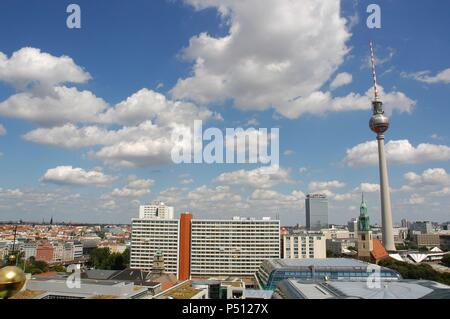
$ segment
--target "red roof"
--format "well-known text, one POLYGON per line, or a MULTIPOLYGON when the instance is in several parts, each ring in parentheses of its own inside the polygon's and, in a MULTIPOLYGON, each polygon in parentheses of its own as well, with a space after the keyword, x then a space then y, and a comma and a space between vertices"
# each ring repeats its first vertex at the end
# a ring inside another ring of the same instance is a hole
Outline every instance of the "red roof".
POLYGON ((390 256, 382 244, 380 240, 376 239, 374 239, 373 242, 373 250, 371 251, 371 255, 374 260, 377 261, 378 261, 386 258, 390 256))

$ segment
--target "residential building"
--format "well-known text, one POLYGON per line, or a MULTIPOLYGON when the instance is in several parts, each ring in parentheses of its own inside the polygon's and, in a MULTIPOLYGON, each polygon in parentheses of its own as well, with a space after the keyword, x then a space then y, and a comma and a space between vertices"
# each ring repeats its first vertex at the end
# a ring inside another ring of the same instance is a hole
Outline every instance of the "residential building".
POLYGON ((164 257, 165 263, 165 270, 178 276, 179 268, 178 260, 179 250, 179 220, 175 219, 162 219, 141 218, 132 220, 132 236, 130 258, 130 268, 152 271, 154 257, 156 252, 160 251, 164 257))
POLYGON ((236 217, 231 220, 220 220, 192 219, 191 224, 191 278, 203 278, 209 276, 253 276, 258 269, 263 260, 274 258, 280 258, 280 224, 279 220, 272 220, 269 218, 264 218, 260 220, 236 217))
POLYGON ((174 217, 174 207, 168 206, 163 202, 157 201, 156 201, 151 204, 145 205, 141 205, 139 209, 139 218, 144 219, 144 218, 149 219, 155 219, 153 218, 162 219, 173 219, 174 217))
POLYGON ((31 257, 35 257, 36 255, 37 244, 33 242, 29 243, 25 243, 23 246, 24 259, 27 260, 31 258, 31 257))
POLYGON ((345 254, 349 254, 356 249, 357 245, 357 240, 355 239, 327 239, 326 242, 326 250, 331 252, 334 254, 338 255, 345 254), (352 250, 348 249, 352 247, 352 250))
POLYGON ((39 261, 44 261, 48 263, 49 263, 53 262, 54 256, 54 250, 53 246, 50 242, 44 241, 42 241, 37 245, 36 250, 36 260, 39 261))
POLYGON ((306 218, 306 226, 308 230, 320 230, 324 228, 328 228, 328 200, 325 194, 308 194, 305 200, 306 218))
POLYGON ((298 259, 307 258, 326 258, 326 240, 324 235, 320 232, 308 232, 298 233, 300 234, 295 233, 284 235, 282 238, 283 245, 282 258, 294 258, 298 259))

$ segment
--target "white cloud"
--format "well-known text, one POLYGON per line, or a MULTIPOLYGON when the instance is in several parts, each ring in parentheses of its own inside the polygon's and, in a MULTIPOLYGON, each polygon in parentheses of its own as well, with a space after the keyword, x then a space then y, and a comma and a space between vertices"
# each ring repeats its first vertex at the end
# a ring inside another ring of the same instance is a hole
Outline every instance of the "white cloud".
POLYGON ((445 197, 450 196, 450 187, 444 187, 443 189, 438 191, 432 192, 429 194, 432 196, 441 197, 445 197))
POLYGON ((71 166, 61 166, 48 170, 40 180, 45 183, 50 183, 64 185, 87 186, 92 185, 103 186, 112 183, 115 179, 114 177, 106 175, 100 171, 86 171, 81 168, 75 168, 71 166))
POLYGON ((192 77, 180 79, 171 92, 178 98, 186 98, 203 103, 233 99, 235 106, 244 109, 263 110, 273 106, 284 115, 294 102, 291 101, 299 96, 307 96, 321 87, 342 63, 346 54, 349 50, 346 43, 350 36, 346 26, 347 21, 340 16, 340 0, 323 1, 307 0, 303 1, 275 0, 228 1, 210 0, 184 0, 199 10, 210 7, 217 8, 223 17, 229 24, 229 34, 221 38, 215 38, 205 33, 191 38, 189 46, 182 52, 184 57, 195 62, 192 77))
POLYGON ((6 135, 7 131, 5 127, 1 124, 0 125, 0 136, 2 136, 6 135))
POLYGON ((119 188, 115 188, 111 193, 111 195, 115 197, 119 197, 136 198, 141 197, 150 193, 150 189, 133 189, 125 187, 120 189, 119 188))
POLYGON ((193 183, 195 181, 192 179, 182 179, 180 182, 180 184, 184 185, 188 185, 193 183))
POLYGON ((349 84, 352 82, 353 78, 351 74, 346 72, 345 72, 337 74, 337 75, 330 85, 331 90, 334 90, 342 86, 344 86, 349 84))
POLYGON ((252 170, 245 170, 243 169, 236 171, 225 173, 223 173, 216 178, 216 182, 218 182, 233 185, 248 186, 256 188, 270 188, 281 183, 290 183, 291 181, 289 176, 290 174, 289 170, 284 169, 276 166, 268 166, 266 167, 262 167, 252 170))
MULTIPOLYGON (((387 158, 390 163, 403 164, 412 164, 423 163, 433 161, 446 161, 450 160, 450 147, 443 145, 425 144, 420 144, 416 147, 411 144, 408 140, 392 140, 387 143, 385 148, 387 158)), ((347 150, 345 161, 350 166, 378 165, 378 148, 377 141, 368 141, 347 150)))
POLYGON ((150 120, 158 125, 167 126, 173 123, 181 124, 182 123, 192 127, 194 120, 207 120, 214 117, 220 120, 220 116, 203 107, 198 107, 191 103, 168 100, 163 94, 146 89, 142 89, 125 100, 121 102, 114 107, 109 109, 103 114, 99 115, 99 122, 106 123, 110 123, 128 125, 136 125, 146 121, 150 120))
MULTIPOLYGON (((371 101, 373 98, 373 88, 369 88, 364 95, 352 92, 345 96, 341 97, 333 97, 330 92, 315 91, 308 95, 299 98, 294 101, 288 107, 280 106, 277 110, 283 115, 288 118, 294 119, 304 114, 325 114, 329 112, 367 110, 371 110, 371 101)), ((401 112, 411 112, 417 103, 401 92, 395 91, 387 93, 382 86, 379 86, 379 93, 383 101, 385 111, 387 115, 391 115, 394 111, 401 112)))
POLYGON ((61 87, 54 87, 49 94, 43 95, 37 95, 31 92, 24 92, 13 95, 6 100, 0 103, 0 115, 6 117, 17 118, 40 124, 46 126, 58 125, 67 123, 90 122, 95 122, 99 113, 107 108, 107 103, 102 99, 97 97, 88 91, 79 91, 75 88, 61 87))
POLYGON ((292 150, 288 149, 289 150, 285 150, 283 154, 286 156, 290 156, 296 153, 292 150))
POLYGON ((69 82, 74 83, 84 83, 92 77, 79 66, 75 64, 71 58, 67 56, 56 57, 40 51, 40 49, 26 47, 14 52, 9 59, 4 53, 0 52, 0 80, 13 85, 22 90, 27 88, 27 86, 39 84, 40 85, 49 87, 69 82))
POLYGON ((317 181, 314 181, 309 184, 308 188, 310 192, 314 192, 329 189, 333 189, 345 187, 346 184, 342 182, 335 180, 331 181, 325 181, 321 182, 317 181))
POLYGON ((127 187, 131 189, 147 189, 154 185, 156 181, 152 179, 139 179, 138 177, 134 176, 129 176, 128 180, 128 184, 127 187))
POLYGON ((425 203, 425 198, 423 196, 416 194, 414 194, 409 198, 408 203, 412 205, 422 204, 425 203))
POLYGON ((430 84, 441 83, 447 84, 450 83, 450 68, 449 68, 440 72, 435 75, 431 75, 431 71, 424 71, 413 73, 402 73, 402 76, 405 77, 414 79, 418 81, 430 84))
POLYGON ((436 168, 432 169, 428 169, 424 171, 421 175, 419 175, 413 172, 409 172, 404 175, 404 177, 408 184, 412 186, 436 185, 450 185, 450 176, 445 169, 441 168, 436 168))

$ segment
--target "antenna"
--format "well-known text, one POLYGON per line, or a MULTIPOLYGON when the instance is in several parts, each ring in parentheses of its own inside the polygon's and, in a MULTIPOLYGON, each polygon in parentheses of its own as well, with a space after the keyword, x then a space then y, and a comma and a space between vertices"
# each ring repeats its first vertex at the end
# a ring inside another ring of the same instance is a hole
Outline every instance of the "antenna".
POLYGON ((370 43, 371 61, 373 74, 374 88, 374 95, 375 101, 378 101, 378 86, 376 74, 376 66, 374 52, 373 46, 373 42, 371 40, 370 43))

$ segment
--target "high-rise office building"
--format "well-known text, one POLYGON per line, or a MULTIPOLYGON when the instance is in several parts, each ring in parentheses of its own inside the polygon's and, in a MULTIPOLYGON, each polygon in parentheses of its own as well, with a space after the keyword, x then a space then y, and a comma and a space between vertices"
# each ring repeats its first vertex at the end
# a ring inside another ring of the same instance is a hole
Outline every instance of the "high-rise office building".
POLYGON ((178 275, 179 235, 179 219, 138 218, 132 220, 132 235, 130 261, 130 268, 148 271, 152 271, 154 256, 158 251, 163 255, 165 263, 165 271, 171 273, 178 275))
POLYGON ((143 219, 144 218, 148 218, 169 219, 173 219, 174 217, 174 208, 170 206, 167 206, 164 202, 156 201, 151 204, 145 205, 141 205, 139 209, 139 218, 143 219))
POLYGON ((324 228, 328 228, 328 200, 325 194, 308 194, 305 200, 306 218, 306 226, 308 230, 320 230, 324 228))
POLYGON ((410 230, 413 232, 419 232, 422 234, 427 234, 432 233, 433 227, 432 228, 432 223, 429 221, 417 221, 413 223, 412 223, 410 227, 410 230))

